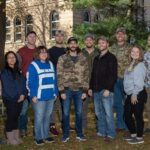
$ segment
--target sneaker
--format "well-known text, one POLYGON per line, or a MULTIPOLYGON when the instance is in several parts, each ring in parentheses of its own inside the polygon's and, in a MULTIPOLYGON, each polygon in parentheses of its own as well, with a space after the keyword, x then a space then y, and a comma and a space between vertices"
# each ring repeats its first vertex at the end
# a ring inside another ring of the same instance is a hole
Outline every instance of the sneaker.
POLYGON ((60 140, 64 143, 67 143, 65 142, 69 141, 69 137, 62 137, 62 140, 60 140))
POLYGON ((106 136, 104 139, 104 142, 109 143, 111 142, 110 138, 106 136))
POLYGON ((125 130, 121 128, 116 128, 116 131, 117 133, 122 132, 125 130))
POLYGON ((144 139, 143 138, 137 139, 139 138, 135 138, 130 141, 127 142, 130 144, 140 144, 144 143, 144 139))
POLYGON ((36 145, 37 145, 39 146, 44 145, 44 141, 42 140, 35 140, 36 145))
POLYGON ((135 138, 137 137, 125 136, 124 135, 123 140, 128 141, 130 141, 134 139, 135 138))
POLYGON ((48 138, 47 138, 43 141, 46 143, 53 143, 54 141, 54 139, 50 137, 48 138))
POLYGON ((105 137, 105 135, 104 135, 99 132, 97 132, 97 136, 101 137, 105 137))
POLYGON ((54 135, 56 136, 60 134, 59 133, 57 130, 55 125, 50 125, 50 132, 54 135))
POLYGON ((150 128, 147 128, 143 131, 146 133, 150 133, 150 128))
POLYGON ((82 137, 77 136, 76 139, 80 141, 86 141, 86 139, 83 135, 82 137))
POLYGON ((20 130, 20 135, 22 138, 27 136, 27 131, 25 130, 20 130))

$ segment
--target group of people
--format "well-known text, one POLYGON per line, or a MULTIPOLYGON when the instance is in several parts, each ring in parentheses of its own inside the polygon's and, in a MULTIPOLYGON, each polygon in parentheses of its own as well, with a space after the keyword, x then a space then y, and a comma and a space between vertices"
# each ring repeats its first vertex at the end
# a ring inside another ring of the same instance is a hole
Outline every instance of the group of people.
POLYGON ((28 117, 27 113, 29 105, 31 104, 34 112, 34 137, 36 145, 42 145, 45 143, 50 143, 55 140, 49 135, 49 131, 55 135, 60 134, 56 127, 56 115, 59 111, 59 120, 60 120, 63 133, 62 142, 68 142, 71 128, 70 121, 70 112, 72 101, 74 102, 75 122, 76 139, 80 141, 86 141, 86 138, 84 134, 88 126, 88 121, 87 117, 88 111, 88 104, 92 98, 95 109, 97 136, 102 137, 107 142, 114 139, 117 132, 122 130, 131 133, 123 137, 130 144, 139 144, 144 142, 143 136, 144 126, 143 115, 145 104, 148 98, 147 109, 146 109, 149 119, 149 123, 146 131, 150 131, 150 109, 148 96, 150 96, 150 35, 148 38, 147 47, 147 51, 145 54, 140 46, 127 44, 127 36, 125 28, 120 27, 115 31, 116 43, 110 46, 108 38, 104 36, 100 36, 95 42, 94 36, 90 34, 85 35, 84 39, 85 47, 82 49, 79 48, 77 37, 70 37, 67 42, 67 48, 63 47, 64 37, 64 33, 61 29, 56 31, 55 39, 56 45, 49 49, 44 46, 40 46, 36 47, 36 40, 37 36, 34 31, 30 31, 26 36, 26 45, 19 49, 17 53, 10 51, 5 54, 5 65, 0 75, 0 89, 3 101, 6 107, 7 120, 5 126, 7 141, 8 144, 17 145, 22 143, 20 136, 24 136, 27 135, 27 131, 28 117), (114 112, 116 113, 116 117, 114 119, 114 112))

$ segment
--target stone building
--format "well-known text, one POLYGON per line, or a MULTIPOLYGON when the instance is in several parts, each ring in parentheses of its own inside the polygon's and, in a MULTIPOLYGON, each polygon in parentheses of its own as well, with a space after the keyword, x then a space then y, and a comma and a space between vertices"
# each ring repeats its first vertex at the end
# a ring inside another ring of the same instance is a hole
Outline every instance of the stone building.
POLYGON ((97 13, 94 9, 86 10, 78 10, 74 9, 72 3, 67 3, 63 0, 7 0, 6 7, 7 5, 6 12, 7 16, 6 27, 6 42, 5 47, 6 47, 5 51, 14 50, 12 51, 17 51, 19 47, 23 46, 25 43, 25 36, 28 31, 33 30, 37 33, 38 36, 37 45, 42 44, 46 45, 49 49, 54 38, 55 32, 58 29, 64 30, 66 34, 66 37, 71 36, 73 28, 76 23, 83 23, 81 22, 91 23, 97 19, 97 21, 99 17, 97 13))

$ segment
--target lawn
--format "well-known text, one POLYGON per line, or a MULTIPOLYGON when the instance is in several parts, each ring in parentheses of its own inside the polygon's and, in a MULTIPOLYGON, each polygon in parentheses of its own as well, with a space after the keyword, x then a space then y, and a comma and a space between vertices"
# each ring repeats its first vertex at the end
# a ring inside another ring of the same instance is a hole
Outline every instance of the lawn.
MULTIPOLYGON (((43 146, 37 146, 35 145, 32 133, 33 129, 32 121, 33 119, 33 114, 31 108, 30 109, 29 113, 30 115, 29 116, 28 135, 27 137, 23 138, 24 143, 18 146, 2 145, 0 145, 0 150, 150 150, 150 134, 146 134, 144 135, 145 143, 140 145, 130 145, 125 141, 123 141, 122 136, 123 138, 123 134, 122 132, 118 133, 116 139, 112 141, 109 143, 105 143, 103 139, 99 137, 96 136, 95 122, 95 118, 94 113, 93 106, 94 105, 90 104, 88 116, 88 128, 85 133, 87 140, 88 141, 83 142, 79 142, 75 139, 76 135, 75 132, 70 132, 70 139, 67 143, 63 143, 61 142, 61 138, 62 134, 61 134, 57 137, 54 137, 55 141, 55 142, 50 144, 46 144, 43 146)), ((4 137, 4 125, 3 127, 4 121, 4 117, 1 117, 0 120, 0 137, 4 137)), ((73 126, 74 119, 73 108, 72 110, 71 121, 73 126)), ((58 124, 58 125, 60 132, 61 133, 60 124, 58 124)))

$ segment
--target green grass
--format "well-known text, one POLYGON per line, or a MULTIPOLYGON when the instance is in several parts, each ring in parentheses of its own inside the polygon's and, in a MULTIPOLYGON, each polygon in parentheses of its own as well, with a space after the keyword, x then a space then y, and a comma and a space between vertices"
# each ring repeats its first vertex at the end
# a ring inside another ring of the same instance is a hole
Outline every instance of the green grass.
MULTIPOLYGON (((43 146, 36 146, 32 135, 33 126, 32 125, 33 114, 30 107, 30 116, 28 128, 28 136, 24 138, 23 139, 24 143, 18 146, 2 145, 0 145, 0 150, 150 150, 150 134, 146 134, 144 137, 145 141, 145 143, 140 145, 130 145, 125 141, 123 141, 122 136, 123 138, 123 133, 121 133, 117 134, 117 136, 115 140, 108 144, 105 143, 102 138, 96 136, 95 122, 95 118, 94 114, 93 105, 90 105, 88 116, 88 129, 87 129, 85 134, 87 139, 87 141, 83 142, 79 142, 75 139, 76 135, 75 132, 70 132, 70 138, 69 142, 65 143, 63 143, 61 142, 61 138, 62 134, 61 134, 57 137, 54 137, 55 141, 55 142, 50 144, 46 144, 43 146)), ((4 118, 1 117, 0 120, 0 137, 4 136, 3 131, 4 127, 3 122, 4 122, 4 118)), ((72 109, 71 122, 73 126, 74 124, 73 125, 74 120, 74 116, 73 111, 72 109)), ((60 133, 61 133, 60 124, 58 124, 58 126, 60 133)))

